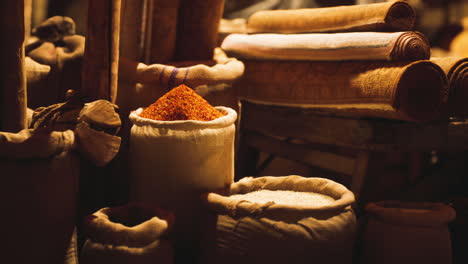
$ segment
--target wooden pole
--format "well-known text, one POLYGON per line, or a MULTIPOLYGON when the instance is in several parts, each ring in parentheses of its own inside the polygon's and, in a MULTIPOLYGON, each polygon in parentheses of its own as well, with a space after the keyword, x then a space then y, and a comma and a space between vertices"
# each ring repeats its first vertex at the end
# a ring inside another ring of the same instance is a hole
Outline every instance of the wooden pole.
POLYGON ((143 29, 143 22, 144 0, 122 0, 121 7, 124 11, 121 15, 121 24, 120 47, 120 56, 136 61, 142 61, 143 48, 142 41, 144 40, 143 29))
POLYGON ((2 0, 0 3, 0 8, 1 34, 3 38, 0 50, 0 130, 10 132, 16 132, 22 129, 26 128, 26 111, 27 105, 25 72, 24 67, 24 41, 25 35, 24 12, 24 1, 12 0, 2 0))
POLYGON ((209 60, 213 59, 213 51, 217 44, 217 37, 219 24, 224 8, 224 0, 181 0, 178 17, 176 54, 175 55, 177 61, 209 60))
POLYGON ((150 46, 145 48, 149 54, 148 64, 159 63, 165 64, 173 60, 175 51, 177 27, 178 12, 179 6, 179 0, 173 0, 169 1, 165 0, 153 0, 151 23, 150 46))
POLYGON ((117 93, 118 62, 119 56, 120 17, 121 0, 88 0, 88 21, 86 42, 84 60, 82 73, 83 83, 82 90, 84 95, 92 100, 103 99, 108 100, 115 104, 117 93))

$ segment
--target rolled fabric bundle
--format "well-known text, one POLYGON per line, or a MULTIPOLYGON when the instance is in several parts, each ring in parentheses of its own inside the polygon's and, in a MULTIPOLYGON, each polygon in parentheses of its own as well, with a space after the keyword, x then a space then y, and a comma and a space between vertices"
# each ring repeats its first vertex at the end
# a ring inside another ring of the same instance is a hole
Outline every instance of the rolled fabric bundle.
POLYGON ((390 61, 407 60, 422 60, 430 58, 430 44, 423 34, 416 32, 397 32, 393 33, 375 32, 353 32, 351 33, 322 33, 300 34, 232 34, 226 37, 221 46, 229 56, 240 58, 259 59, 299 60, 328 61, 359 60, 386 60, 390 61))
POLYGON ((247 29, 249 33, 290 33, 313 32, 341 32, 364 31, 407 31, 412 29, 415 23, 415 10, 407 3, 403 1, 390 2, 362 5, 341 6, 335 7, 283 10, 269 10, 257 12, 250 16, 247 22, 247 29))
POLYGON ((468 117, 468 107, 466 103, 466 98, 468 98, 468 58, 460 57, 445 57, 441 58, 431 58, 431 61, 440 66, 446 74, 448 79, 449 88, 448 105, 448 111, 449 115, 456 117, 468 117))
POLYGON ((328 113, 347 116, 379 117, 392 119, 416 121, 429 121, 438 118, 445 108, 448 88, 446 75, 440 67, 429 61, 405 62, 385 62, 375 61, 363 63, 358 61, 336 62, 273 61, 264 61, 244 60, 246 68, 243 78, 236 85, 239 90, 239 96, 249 99, 254 99, 271 103, 301 106, 313 108, 328 113))

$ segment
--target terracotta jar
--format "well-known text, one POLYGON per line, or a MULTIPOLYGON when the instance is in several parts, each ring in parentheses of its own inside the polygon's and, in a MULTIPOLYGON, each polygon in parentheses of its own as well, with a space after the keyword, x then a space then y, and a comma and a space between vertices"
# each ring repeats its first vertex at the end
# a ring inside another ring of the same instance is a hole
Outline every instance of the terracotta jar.
POLYGON ((368 215, 368 221, 363 236, 361 256, 361 263, 398 264, 413 263, 438 264, 452 263, 452 255, 450 235, 448 228, 448 223, 455 219, 455 210, 451 207, 441 203, 408 202, 398 201, 381 201, 383 202, 369 203, 366 207, 366 211, 368 215))

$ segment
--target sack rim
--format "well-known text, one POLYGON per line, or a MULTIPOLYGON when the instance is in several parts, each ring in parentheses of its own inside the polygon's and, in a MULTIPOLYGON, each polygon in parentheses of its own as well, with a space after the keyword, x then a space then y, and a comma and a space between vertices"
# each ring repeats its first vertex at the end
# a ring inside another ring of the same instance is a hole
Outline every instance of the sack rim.
POLYGON ((354 194, 343 185, 329 179, 316 177, 308 178, 297 175, 291 175, 287 176, 266 176, 254 178, 252 177, 246 177, 231 185, 229 195, 244 192, 246 185, 257 185, 250 188, 252 191, 262 189, 276 190, 274 186, 288 181, 299 186, 308 181, 310 182, 314 181, 318 182, 322 191, 332 189, 336 190, 336 194, 327 193, 326 195, 332 196, 335 200, 332 204, 323 206, 323 205, 300 206, 270 203, 261 204, 240 199, 235 199, 212 192, 206 193, 202 196, 203 202, 211 209, 219 213, 234 216, 247 216, 260 215, 262 216, 280 214, 301 214, 307 217, 307 214, 324 213, 334 213, 352 209, 351 206, 355 201, 354 194), (265 184, 268 182, 273 182, 273 184, 265 184))

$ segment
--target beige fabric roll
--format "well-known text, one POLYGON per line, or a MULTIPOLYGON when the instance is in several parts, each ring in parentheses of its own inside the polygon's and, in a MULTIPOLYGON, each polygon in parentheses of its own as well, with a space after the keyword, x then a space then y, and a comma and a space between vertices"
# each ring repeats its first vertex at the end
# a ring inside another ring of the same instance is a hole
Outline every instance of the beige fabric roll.
POLYGON ((321 8, 300 9, 288 10, 276 10, 260 11, 253 14, 247 21, 247 29, 249 33, 264 33, 268 32, 279 33, 322 32, 341 32, 364 31, 407 31, 413 28, 415 21, 415 11, 409 4, 403 1, 361 5, 344 6, 321 8))
POLYGON ((446 76, 440 67, 429 61, 405 62, 318 62, 288 61, 264 61, 244 60, 246 68, 244 76, 237 84, 239 95, 248 99, 255 99, 269 103, 286 104, 316 108, 327 113, 350 116, 380 117, 394 119, 418 121, 428 121, 438 118, 445 107, 448 89, 446 76))
POLYGON ((421 33, 415 32, 397 32, 393 33, 373 32, 354 32, 350 33, 322 33, 300 34, 255 34, 251 35, 243 34, 231 34, 222 43, 221 48, 226 51, 228 55, 239 58, 264 59, 330 61, 357 60, 421 60, 430 58, 430 45, 427 39, 421 33))
POLYGON ((431 61, 440 66, 446 74, 448 79, 449 87, 448 107, 448 111, 451 116, 458 117, 468 117, 468 106, 466 102, 468 95, 468 58, 460 57, 444 57, 442 58, 431 58, 431 61))

